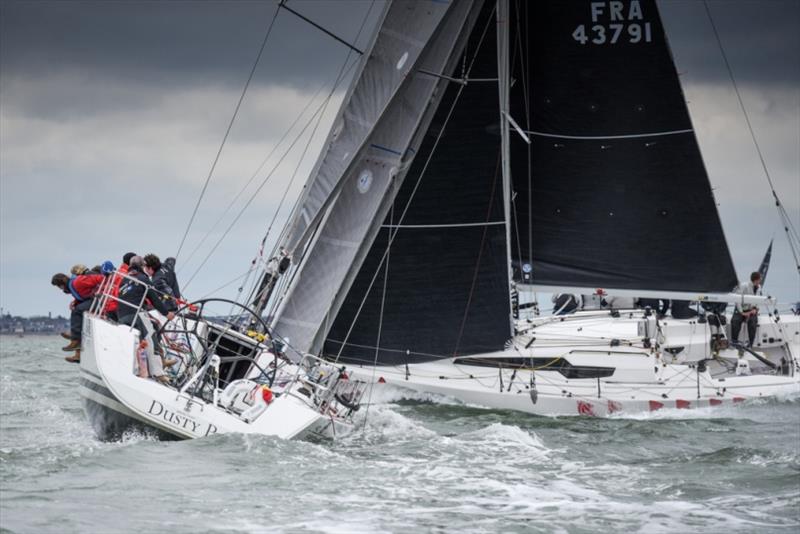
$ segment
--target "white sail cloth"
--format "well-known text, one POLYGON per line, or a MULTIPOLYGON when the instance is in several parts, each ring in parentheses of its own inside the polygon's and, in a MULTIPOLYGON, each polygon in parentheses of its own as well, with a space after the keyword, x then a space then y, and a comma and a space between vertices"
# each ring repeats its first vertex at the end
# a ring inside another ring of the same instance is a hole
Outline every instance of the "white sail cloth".
MULTIPOLYGON (((303 260, 273 324, 275 331, 284 338, 288 338, 296 350, 315 351, 329 318, 335 315, 334 304, 350 272, 358 269, 355 260, 371 228, 380 222, 379 210, 388 192, 395 193, 397 188, 391 185, 401 180, 415 150, 410 145, 441 80, 435 76, 414 72, 397 92, 382 115, 375 120, 374 125, 342 177, 340 187, 306 252, 303 260)), ((413 71, 442 72, 457 52, 455 46, 471 11, 472 2, 458 2, 445 13, 437 4, 431 4, 420 12, 413 12, 420 3, 401 3, 387 15, 374 49, 373 56, 377 54, 394 69, 408 74, 413 71), (401 40, 398 28, 403 29, 401 40), (418 59, 412 63, 412 54, 418 59)), ((354 118, 345 112, 345 117, 354 122, 354 118)), ((369 82, 383 84, 382 79, 369 82)), ((339 135, 351 135, 343 130, 339 135)))

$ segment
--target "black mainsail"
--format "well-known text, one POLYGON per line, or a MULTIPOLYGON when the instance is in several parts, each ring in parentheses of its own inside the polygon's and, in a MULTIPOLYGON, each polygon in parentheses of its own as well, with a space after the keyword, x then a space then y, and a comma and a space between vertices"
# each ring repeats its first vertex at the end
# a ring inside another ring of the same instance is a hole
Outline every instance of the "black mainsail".
POLYGON ((517 81, 511 88, 511 113, 528 133, 529 145, 518 135, 511 135, 511 171, 514 191, 515 220, 512 253, 516 266, 523 266, 522 281, 541 286, 552 286, 706 292, 728 292, 738 283, 678 77, 654 0, 588 2, 550 0, 515 3, 519 15, 512 26, 513 74, 517 81))

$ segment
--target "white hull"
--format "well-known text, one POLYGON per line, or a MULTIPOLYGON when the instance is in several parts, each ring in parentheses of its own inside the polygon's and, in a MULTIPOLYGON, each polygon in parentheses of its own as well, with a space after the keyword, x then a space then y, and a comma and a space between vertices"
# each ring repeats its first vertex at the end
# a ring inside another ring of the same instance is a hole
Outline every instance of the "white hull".
MULTIPOLYGON (((634 413, 669 408, 702 408, 728 405, 756 398, 800 395, 800 374, 796 357, 800 346, 799 317, 788 317, 780 328, 785 336, 779 344, 773 336, 773 347, 760 347, 759 356, 777 363, 786 365, 778 371, 759 367, 761 360, 745 352, 743 357, 753 369, 750 375, 737 375, 726 368, 739 360, 738 352, 732 349, 722 350, 714 360, 709 348, 709 337, 702 333, 708 326, 696 321, 668 320, 661 327, 667 336, 658 350, 632 341, 643 318, 640 312, 613 319, 605 312, 562 318, 544 318, 533 328, 516 337, 511 348, 503 351, 408 365, 351 368, 358 377, 418 391, 448 396, 470 404, 542 415, 577 415, 604 416, 618 412, 634 413), (593 377, 568 377, 581 372, 598 375, 593 377), (559 371, 561 364, 570 366, 559 371)), ((763 318, 762 330, 769 331, 770 324, 763 318)))
POLYGON ((126 432, 146 429, 166 438, 181 439, 199 438, 219 433, 236 433, 270 435, 286 439, 300 438, 314 432, 328 436, 345 431, 347 423, 331 416, 331 412, 319 409, 311 400, 311 396, 298 393, 296 384, 281 392, 256 419, 247 421, 229 409, 148 378, 141 378, 133 372, 134 350, 138 342, 138 333, 126 326, 117 325, 86 313, 84 324, 81 364, 80 393, 84 399, 87 414, 100 439, 117 439, 126 432))

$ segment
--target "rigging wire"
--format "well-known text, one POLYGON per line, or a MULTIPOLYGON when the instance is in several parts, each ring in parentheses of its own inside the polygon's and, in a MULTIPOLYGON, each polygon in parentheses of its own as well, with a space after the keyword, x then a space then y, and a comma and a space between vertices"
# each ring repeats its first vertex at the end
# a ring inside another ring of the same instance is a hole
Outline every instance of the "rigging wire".
MULTIPOLYGON (((265 236, 261 243, 265 243, 272 229, 292 183, 300 167, 299 161, 290 183, 284 191, 282 198, 269 225, 265 236)), ((331 92, 335 91, 339 84, 343 79, 346 73, 345 69, 353 54, 353 50, 349 50, 344 62, 341 67, 338 74, 333 88, 331 92)), ((372 10, 375 4, 375 0, 372 0, 369 7, 366 12, 353 42, 357 42, 361 35, 372 10)), ((321 121, 322 115, 321 113, 318 120, 314 128, 315 133, 321 121)), ((305 150, 302 157, 301 155, 300 162, 304 158, 305 150)), ((284 8, 288 9, 284 2, 283 4, 284 8)), ((275 254, 276 250, 273 250, 273 255, 275 254)), ((314 134, 312 131, 312 138, 314 134)))
POLYGON ((183 264, 187 264, 191 260, 207 239, 216 229, 238 200, 258 175, 277 150, 283 143, 320 94, 327 84, 322 84, 308 101, 303 109, 278 141, 262 161, 256 170, 231 201, 222 214, 207 232, 185 260, 183 264))
MULTIPOLYGON (((480 269, 481 262, 488 232, 488 226, 484 226, 479 249, 469 293, 453 352, 452 357, 456 357, 464 331, 475 290, 480 269)), ((499 154, 494 177, 485 220, 487 222, 490 220, 494 202, 498 175, 501 174, 500 168, 503 155, 499 154)))
MULTIPOLYGON (((387 259, 385 263, 383 284, 377 335, 374 359, 372 363, 372 374, 370 382, 370 386, 364 418, 364 428, 366 426, 374 385, 376 383, 375 378, 377 364, 379 356, 385 305, 386 295, 389 273, 389 251, 387 254, 387 259)), ((390 211, 390 222, 394 220, 394 204, 392 204, 390 211)), ((387 233, 387 237, 391 237, 391 231, 387 233)), ((387 246, 391 246, 389 241, 387 246)))
MULTIPOLYGON (((279 140, 264 159, 253 174, 239 191, 226 208, 223 213, 206 233, 184 262, 188 263, 194 255, 200 248, 209 236, 213 233, 241 196, 250 185, 269 160, 283 143, 302 117, 325 88, 327 84, 322 84, 306 104, 303 109, 279 140)), ((335 79, 331 91, 335 91, 345 75, 350 69, 345 70, 353 52, 349 51, 335 79)), ((376 0, 372 0, 368 9, 362 20, 361 24, 355 38, 355 42, 359 40, 376 0)), ((281 209, 279 204, 276 214, 281 209)), ((274 224, 275 218, 272 219, 274 224)), ((287 185, 287 193, 289 188, 287 185)))
MULTIPOLYGON (((344 76, 350 70, 344 71, 350 58, 350 54, 349 54, 338 73, 330 92, 322 104, 320 110, 317 111, 317 120, 300 157, 299 157, 291 178, 287 184, 279 203, 266 234, 259 245, 259 250, 255 257, 250 264, 251 266, 248 274, 248 278, 242 283, 242 287, 239 288, 239 295, 240 297, 244 288, 249 282, 251 285, 246 293, 249 295, 247 301, 252 300, 252 297, 255 293, 258 282, 258 276, 251 283, 249 276, 251 274, 257 269, 257 261, 263 256, 264 246, 266 242, 273 224, 277 218, 283 204, 296 178, 309 147, 310 147, 322 119, 324 115, 331 97, 332 97, 344 76)), ((306 107, 306 109, 322 90, 324 86, 320 87, 320 88, 306 107)), ((261 171, 261 167, 267 162, 266 158, 259 168, 253 176, 253 178, 261 171)), ((313 114, 309 120, 309 125, 314 119, 313 114)), ((353 63, 350 67, 351 69, 357 63, 353 63)), ((305 108, 300 114, 305 114, 305 108)), ((246 209, 246 205, 242 210, 246 209)), ((257 189, 256 194, 259 193, 257 189)))
POLYGON ((280 9, 280 5, 278 5, 268 27, 260 48, 238 101, 221 143, 197 201, 177 251, 175 255, 176 261, 180 254, 190 230, 217 164, 230 132, 235 121, 246 93, 253 78, 257 67, 272 31, 280 9))
MULTIPOLYGON (((187 282, 186 287, 196 277, 219 246, 264 186, 270 179, 294 146, 317 117, 316 123, 303 150, 291 179, 284 192, 283 196, 261 245, 262 249, 272 227, 284 201, 298 173, 299 169, 323 117, 329 103, 342 81, 347 78, 347 74, 361 61, 361 57, 349 64, 353 51, 349 51, 327 96, 294 139, 289 147, 283 154, 235 217, 223 234, 217 241, 187 282)), ((374 6, 373 0, 366 12, 356 35, 356 40, 360 37, 374 6)), ((269 158, 269 155, 255 173, 258 173, 269 158)), ((252 272, 255 265, 254 261, 248 274, 252 272)), ((243 285, 247 285, 247 279, 243 285)), ((239 291, 240 295, 243 287, 239 291)), ((318 92, 322 90, 323 85, 318 92)))
POLYGON ((229 281, 219 287, 208 293, 199 299, 197 300, 203 300, 208 298, 212 296, 223 289, 224 289, 236 282, 247 276, 252 271, 249 268, 248 271, 229 281))
MULTIPOLYGON (((295 182, 308 150, 314 138, 331 98, 344 74, 344 70, 350 58, 350 53, 349 53, 338 75, 335 83, 323 106, 322 110, 319 114, 308 140, 298 160, 290 179, 285 187, 278 205, 275 210, 266 232, 260 243, 258 255, 253 261, 253 266, 263 254, 263 251, 271 232, 290 190, 295 182)), ((248 300, 252 300, 255 296, 256 288, 258 283, 259 277, 255 277, 252 286, 248 293, 248 300)), ((277 248, 280 242, 276 242, 275 248, 272 255, 273 257, 277 256, 277 248)))
MULTIPOLYGON (((265 234, 261 241, 258 254, 253 261, 253 265, 263 254, 264 248, 291 188, 294 183, 311 142, 317 131, 327 107, 327 102, 318 118, 310 137, 300 157, 292 175, 284 190, 278 205, 269 224, 265 234)), ((352 68, 359 63, 360 58, 348 67, 353 51, 349 50, 337 74, 329 95, 329 99, 352 68)), ((375 0, 372 0, 362 19, 360 26, 353 41, 357 43, 361 36, 375 4, 375 0)), ((278 257, 280 244, 288 228, 284 227, 272 250, 271 257, 278 257)), ((256 277, 248 294, 248 302, 255 297, 256 288, 260 277, 256 277)), ((299 196, 295 201, 295 205, 292 211, 296 209, 302 197, 299 196)))
POLYGON ((226 229, 223 234, 217 241, 191 276, 186 284, 187 287, 202 269, 213 254, 224 240, 247 209, 266 184, 275 173, 284 160, 303 136, 306 131, 318 114, 322 112, 333 94, 332 92, 324 101, 311 117, 294 139, 288 148, 284 152, 276 163, 244 205, 239 211, 236 216, 226 229))
MULTIPOLYGON (((389 251, 407 213, 416 194, 437 149, 440 141, 447 127, 465 86, 459 85, 455 98, 435 139, 430 152, 423 166, 396 225, 394 232, 390 231, 390 239, 362 299, 334 360, 338 362, 358 319, 370 292, 384 263, 387 259, 389 251)), ((491 22, 495 18, 496 6, 492 12, 484 28, 469 66, 466 66, 466 54, 464 61, 465 73, 463 77, 467 78, 474 64, 491 22)))
POLYGON ((781 202, 778 196, 753 128, 730 64, 726 54, 709 6, 707 0, 704 0, 703 3, 726 68, 730 78, 752 140, 775 202, 779 217, 787 237, 788 243, 797 268, 798 274, 800 277, 800 256, 797 251, 800 249, 800 237, 789 216, 781 202))

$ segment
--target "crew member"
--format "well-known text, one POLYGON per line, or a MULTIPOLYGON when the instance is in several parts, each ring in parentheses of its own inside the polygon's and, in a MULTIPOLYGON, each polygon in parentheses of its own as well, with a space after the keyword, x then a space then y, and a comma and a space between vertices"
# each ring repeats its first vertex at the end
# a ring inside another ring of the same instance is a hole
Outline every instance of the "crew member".
POLYGON ((71 312, 70 321, 70 343, 61 349, 68 352, 75 351, 74 355, 64 358, 69 362, 77 364, 80 360, 81 337, 83 318, 83 313, 91 308, 94 296, 98 289, 105 279, 102 274, 84 274, 70 277, 62 273, 56 273, 51 280, 51 284, 61 289, 65 293, 70 294, 75 298, 70 305, 71 312))
POLYGON ((105 307, 104 312, 109 319, 116 321, 118 320, 118 303, 119 289, 124 277, 128 272, 130 259, 137 255, 132 252, 128 252, 123 257, 122 262, 113 277, 110 283, 110 294, 105 307))
MULTIPOLYGON (((758 308, 752 304, 746 303, 737 303, 734 313, 731 319, 731 340, 737 344, 742 324, 746 322, 749 342, 747 347, 752 347, 756 334, 758 323, 758 308)), ((739 286, 735 292, 743 296, 757 295, 761 294, 762 275, 757 271, 750 274, 750 282, 739 286)))
MULTIPOLYGON (((118 311, 119 323, 133 326, 139 331, 141 340, 145 340, 147 336, 147 329, 138 312, 146 297, 160 313, 166 316, 168 321, 174 319, 174 313, 167 309, 159 294, 151 285, 151 280, 144 271, 146 267, 142 258, 138 256, 130 258, 128 276, 122 283, 119 290, 119 306, 118 311)), ((170 382, 163 371, 163 365, 160 354, 161 350, 158 337, 155 333, 152 337, 153 351, 148 352, 148 364, 150 376, 161 382, 170 382)))
MULTIPOLYGON (((177 288, 177 281, 174 275, 174 271, 170 272, 169 268, 161 262, 158 256, 154 254, 149 254, 144 257, 144 271, 152 280, 152 284, 156 291, 161 295, 161 299, 166 307, 169 311, 176 311, 178 307, 176 300, 180 295, 175 293, 172 282, 174 281, 175 288, 177 288)), ((172 259, 172 265, 174 268, 174 259, 172 259)))

